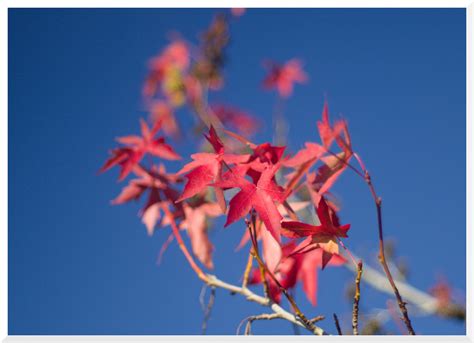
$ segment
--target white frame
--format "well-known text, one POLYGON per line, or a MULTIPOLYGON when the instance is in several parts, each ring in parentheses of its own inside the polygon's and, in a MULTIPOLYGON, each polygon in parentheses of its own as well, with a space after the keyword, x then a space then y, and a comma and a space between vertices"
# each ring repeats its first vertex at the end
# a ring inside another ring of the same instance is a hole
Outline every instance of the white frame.
POLYGON ((289 2, 282 0, 201 0, 198 5, 195 0, 183 0, 178 3, 159 0, 137 0, 133 1, 121 0, 72 0, 68 1, 50 0, 37 1, 33 0, 0 0, 0 35, 3 47, 0 54, 0 73, 2 80, 0 87, 1 122, 0 127, 0 158, 3 162, 0 171, 0 188, 2 192, 0 199, 0 337, 5 337, 4 342, 18 342, 47 341, 60 342, 64 341, 89 342, 117 341, 121 342, 150 341, 172 342, 183 341, 264 341, 268 340, 283 341, 289 339, 284 336, 8 336, 8 187, 8 8, 42 8, 47 7, 76 8, 86 7, 117 8, 145 8, 160 7, 167 8, 206 7, 287 7, 342 8, 346 7, 355 8, 388 8, 392 7, 415 8, 466 8, 466 42, 467 46, 466 93, 467 108, 466 123, 466 221, 467 225, 466 242, 466 281, 466 316, 466 336, 344 336, 320 337, 290 336, 292 340, 303 341, 311 340, 326 341, 376 341, 383 340, 392 342, 429 341, 474 342, 474 324, 472 319, 473 309, 473 249, 472 216, 469 209, 473 209, 472 193, 474 193, 472 179, 472 154, 474 150, 472 134, 474 126, 472 101, 473 89, 473 42, 474 0, 433 0, 429 1, 417 0, 408 1, 372 0, 357 1, 351 0, 293 0, 289 2))

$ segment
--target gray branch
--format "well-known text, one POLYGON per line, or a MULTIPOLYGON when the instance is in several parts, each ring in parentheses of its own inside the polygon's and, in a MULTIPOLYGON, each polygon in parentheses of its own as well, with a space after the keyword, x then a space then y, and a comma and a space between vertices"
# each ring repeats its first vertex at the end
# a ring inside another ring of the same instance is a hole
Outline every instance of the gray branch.
MULTIPOLYGON (((208 285, 228 290, 235 294, 239 294, 243 296, 248 300, 259 304, 263 306, 268 307, 276 314, 275 317, 287 320, 288 321, 303 328, 308 329, 301 320, 300 318, 284 309, 279 305, 271 301, 270 299, 257 295, 247 288, 245 288, 233 285, 220 280, 214 275, 207 275, 208 279, 208 285)), ((311 332, 316 335, 326 335, 325 331, 321 328, 315 325, 315 329, 311 332)))

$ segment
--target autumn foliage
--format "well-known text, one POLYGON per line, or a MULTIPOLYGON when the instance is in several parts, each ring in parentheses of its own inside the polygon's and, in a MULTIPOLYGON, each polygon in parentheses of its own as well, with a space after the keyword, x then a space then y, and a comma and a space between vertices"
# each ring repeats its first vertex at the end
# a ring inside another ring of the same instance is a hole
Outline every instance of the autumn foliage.
MULTIPOLYGON (((225 217, 224 229, 242 231, 242 240, 234 245, 240 249, 249 249, 250 254, 258 255, 260 248, 263 265, 254 266, 245 277, 248 284, 256 287, 263 283, 271 300, 280 304, 283 290, 294 290, 300 282, 310 304, 317 306, 318 272, 329 266, 335 267, 354 262, 347 260, 351 253, 342 254, 344 243, 352 233, 346 219, 340 219, 338 202, 330 190, 346 170, 354 169, 365 178, 367 174, 361 159, 353 150, 348 124, 344 119, 331 120, 328 103, 321 109, 314 109, 314 134, 299 151, 289 151, 286 146, 279 146, 253 138, 261 125, 259 120, 233 104, 208 103, 208 93, 226 86, 222 70, 226 60, 225 50, 229 41, 229 26, 244 14, 244 9, 234 9, 229 13, 217 15, 207 30, 202 34, 199 44, 194 45, 182 38, 176 38, 149 61, 148 72, 142 91, 144 103, 150 114, 148 120, 140 119, 140 133, 117 138, 119 146, 110 151, 110 156, 100 170, 105 171, 118 166, 120 182, 129 177, 128 183, 111 203, 115 205, 142 200, 143 206, 139 215, 149 235, 157 234, 167 237, 162 253, 171 241, 177 239, 181 249, 187 249, 180 235, 186 232, 193 256, 199 263, 192 267, 204 281, 201 268, 212 270, 214 246, 208 233, 216 218, 225 217), (196 119, 197 141, 204 143, 189 156, 180 156, 171 143, 182 135, 178 114, 183 109, 188 109, 196 119), (166 163, 171 160, 181 160, 181 167, 175 171, 166 170, 166 163)), ((296 86, 306 83, 309 79, 300 60, 295 58, 283 63, 264 61, 267 75, 262 81, 262 90, 275 91, 282 100, 291 96, 296 86)))
MULTIPOLYGON (((301 150, 289 154, 285 146, 276 146, 269 142, 252 143, 247 136, 256 132, 260 124, 258 120, 237 107, 223 104, 207 104, 206 93, 221 88, 224 82, 221 71, 228 38, 228 16, 219 15, 203 35, 200 48, 193 57, 190 44, 181 38, 175 40, 149 61, 149 72, 143 88, 144 101, 150 112, 150 124, 140 118, 140 135, 132 135, 116 138, 121 145, 111 151, 111 156, 100 170, 105 171, 115 166, 120 167, 119 180, 124 180, 130 173, 134 176, 111 203, 123 204, 146 196, 140 216, 150 236, 159 228, 164 228, 172 223, 189 236, 193 254, 206 269, 213 269, 212 255, 214 247, 208 235, 209 225, 215 217, 226 216, 225 227, 238 222, 232 229, 242 231, 241 249, 250 239, 244 220, 254 216, 256 236, 262 242, 264 263, 285 288, 292 290, 300 281, 310 302, 316 306, 317 282, 317 269, 324 269, 327 265, 340 266, 347 260, 339 254, 339 241, 348 237, 349 225, 340 225, 337 206, 332 200, 330 190, 353 155, 347 123, 341 119, 330 124, 328 107, 325 103, 320 120, 315 116, 316 135, 320 138, 318 142, 308 141, 301 150), (181 159, 167 139, 175 137, 181 133, 175 111, 187 105, 204 125, 197 125, 208 145, 185 158, 182 169, 172 173, 166 171, 164 161, 181 159), (296 213, 302 210, 311 213, 313 208, 316 214, 309 222, 296 213), (332 152, 333 144, 338 149, 338 153, 332 152), (310 194, 304 200, 301 193, 310 194), (158 158, 146 160, 146 156, 158 158)), ((305 83, 308 79, 300 60, 293 59, 281 65, 270 60, 264 63, 268 73, 262 82, 263 89, 274 90, 283 98, 291 96, 295 83, 305 83)), ((267 276, 272 300, 280 302, 281 292, 272 279, 267 276)), ((257 267, 249 275, 249 284, 262 283, 261 275, 257 267)), ((232 11, 238 17, 244 13, 240 8, 232 11)))

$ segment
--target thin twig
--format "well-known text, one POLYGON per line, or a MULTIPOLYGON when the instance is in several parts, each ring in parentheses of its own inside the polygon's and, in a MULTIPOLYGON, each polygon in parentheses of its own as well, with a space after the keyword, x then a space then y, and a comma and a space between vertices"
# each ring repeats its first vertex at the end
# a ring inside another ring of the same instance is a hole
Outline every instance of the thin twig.
POLYGON ((338 318, 336 314, 334 313, 333 312, 333 316, 336 328, 339 335, 342 335, 342 333, 338 318))
MULTIPOLYGON (((294 324, 292 324, 293 331, 295 335, 301 335, 301 334, 300 330, 298 326, 294 324)), ((296 302, 296 298, 294 292, 294 288, 292 292, 291 290, 291 295, 295 300, 296 302)), ((310 322, 312 322, 311 319, 310 322)))
POLYGON ((211 287, 211 290, 207 306, 205 310, 204 319, 203 318, 202 329, 202 335, 205 335, 206 333, 207 328, 207 324, 211 314, 213 306, 215 301, 216 291, 215 287, 211 287))
POLYGON ((245 270, 244 271, 243 281, 242 284, 242 288, 246 288, 247 286, 249 277, 253 262, 253 258, 254 259, 252 251, 250 251, 249 254, 245 270))
POLYGON ((206 310, 205 297, 206 291, 208 287, 207 284, 203 284, 199 297, 199 301, 201 308, 203 312, 206 310))
POLYGON ((239 335, 241 327, 246 321, 246 327, 244 333, 246 335, 250 335, 251 333, 251 325, 253 321, 260 320, 265 320, 282 319, 281 315, 277 313, 273 313, 269 314, 265 314, 255 315, 244 318, 238 326, 236 334, 239 335))
POLYGON ((207 277, 209 286, 213 286, 217 288, 225 289, 229 291, 233 294, 238 294, 243 296, 249 301, 254 302, 263 306, 268 307, 275 313, 279 314, 281 318, 286 320, 299 326, 308 329, 312 333, 316 335, 326 335, 327 333, 321 328, 313 324, 314 326, 314 330, 312 330, 306 326, 302 320, 298 317, 284 309, 278 304, 273 302, 269 299, 262 296, 256 294, 247 288, 243 288, 238 286, 227 283, 217 278, 216 276, 208 274, 207 277))
POLYGON ((313 318, 309 320, 313 323, 315 323, 321 321, 325 319, 325 316, 321 315, 319 315, 313 318))
POLYGON ((260 275, 262 282, 265 297, 270 298, 269 287, 266 277, 265 269, 264 267, 264 263, 260 263, 261 259, 258 259, 257 256, 259 250, 258 247, 258 243, 256 225, 256 218, 254 212, 252 212, 251 217, 251 224, 247 224, 253 226, 253 230, 249 228, 249 232, 251 239, 252 243, 252 247, 250 252, 253 256, 253 258, 257 258, 260 275))
POLYGON ((265 297, 269 298, 270 296, 268 281, 267 282, 266 276, 265 269, 262 263, 258 263, 259 267, 260 275, 262 282, 264 294, 265 297))
MULTIPOLYGON (((416 288, 402 280, 396 279, 398 289, 404 296, 404 297, 410 304, 415 306, 425 314, 428 315, 442 314, 439 313, 439 308, 437 299, 433 296, 416 288)), ((362 279, 366 283, 379 291, 389 294, 393 294, 392 288, 385 275, 373 268, 365 264, 362 279)), ((455 304, 451 304, 447 307, 451 309, 457 308, 457 311, 464 320, 465 316, 465 308, 455 304)), ((357 268, 351 263, 345 263, 344 266, 348 269, 357 274, 357 268)), ((453 313, 445 316, 448 317, 458 319, 453 313)), ((357 259, 359 257, 352 253, 353 257, 357 259)))
POLYGON ((387 263, 385 255, 382 218, 382 199, 377 195, 371 179, 371 177, 367 170, 365 170, 365 180, 368 185, 376 206, 379 237, 379 260, 383 268, 388 280, 397 299, 397 302, 403 317, 403 321, 410 335, 415 335, 415 332, 413 328, 407 311, 406 304, 403 300, 395 283, 387 263))
MULTIPOLYGON (((264 306, 270 307, 274 312, 279 314, 286 320, 292 323, 294 323, 308 330, 316 335, 326 335, 325 331, 321 328, 316 326, 312 323, 309 323, 299 316, 298 317, 290 313, 277 304, 272 302, 270 299, 257 295, 249 290, 248 288, 240 287, 226 283, 209 274, 205 274, 199 266, 195 262, 192 256, 185 245, 178 228, 166 203, 163 208, 165 215, 169 216, 172 229, 181 250, 185 256, 188 262, 198 277, 211 287, 217 287, 229 290, 233 294, 240 294, 246 297, 248 301, 252 301, 264 306)), ((261 258, 259 263, 262 263, 261 258)))
POLYGON ((293 191, 300 180, 311 167, 313 164, 317 162, 317 158, 312 158, 312 159, 302 164, 299 168, 294 175, 291 180, 289 180, 285 188, 285 192, 284 197, 285 199, 289 197, 290 196, 292 191, 293 191))
POLYGON ((256 237, 256 231, 254 234, 252 228, 253 227, 255 231, 255 217, 256 216, 252 215, 252 223, 247 221, 247 226, 250 234, 252 243, 254 248, 255 256, 256 259, 259 264, 271 278, 275 283, 279 289, 285 296, 290 303, 295 313, 302 321, 305 325, 305 327, 311 331, 315 330, 314 324, 310 322, 299 308, 293 298, 289 293, 286 288, 283 287, 279 281, 274 275, 268 268, 261 258, 258 251, 258 245, 256 237))
POLYGON ((361 259, 358 263, 357 268, 357 275, 355 281, 355 292, 353 305, 352 320, 353 335, 359 335, 358 328, 359 306, 360 296, 360 281, 362 276, 362 272, 363 264, 361 259))
POLYGON ((356 158, 363 170, 363 174, 346 160, 341 158, 334 153, 326 149, 326 151, 337 158, 344 163, 359 176, 364 179, 368 186, 376 207, 379 239, 379 261, 384 271, 397 300, 398 305, 403 317, 403 321, 410 335, 415 335, 415 332, 412 326, 406 306, 395 283, 386 260, 385 254, 383 230, 382 217, 382 199, 377 194, 370 175, 362 161, 357 154, 356 158))
POLYGON ((403 324, 401 320, 398 315, 398 311, 397 313, 396 308, 394 305, 391 300, 387 300, 386 305, 387 303, 387 309, 389 314, 393 321, 396 325, 398 329, 401 334, 406 334, 406 329, 403 324))
POLYGON ((180 248, 191 267, 195 272, 199 278, 205 282, 207 282, 207 276, 202 270, 196 263, 194 259, 185 245, 179 230, 174 220, 173 215, 169 209, 168 205, 165 201, 162 208, 164 213, 170 220, 170 224, 174 235, 177 241, 180 248))

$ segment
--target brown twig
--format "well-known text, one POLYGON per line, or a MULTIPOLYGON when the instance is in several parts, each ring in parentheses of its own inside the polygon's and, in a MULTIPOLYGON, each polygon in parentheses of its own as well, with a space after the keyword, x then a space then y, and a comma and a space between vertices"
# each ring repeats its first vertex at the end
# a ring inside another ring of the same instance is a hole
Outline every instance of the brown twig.
POLYGON ((342 335, 342 333, 338 318, 336 314, 334 313, 333 312, 333 316, 336 328, 339 335, 342 335))
POLYGON ((321 321, 325 319, 325 316, 321 315, 319 315, 315 317, 311 319, 310 318, 310 322, 315 323, 321 321))
POLYGON ((270 298, 269 287, 266 277, 265 263, 260 263, 261 260, 259 254, 257 234, 255 213, 252 211, 251 218, 251 224, 249 224, 253 227, 253 231, 249 226, 249 235, 250 233, 252 243, 251 254, 253 254, 253 257, 257 259, 264 292, 265 297, 270 298), (258 259, 257 257, 258 254, 258 259))
POLYGON ((246 288, 248 284, 248 281, 249 277, 253 262, 254 257, 252 251, 250 251, 249 254, 245 270, 244 271, 242 286, 242 288, 246 288))
POLYGON ((356 155, 357 160, 364 172, 362 173, 347 161, 341 158, 334 153, 326 149, 326 151, 337 158, 344 163, 359 176, 364 179, 368 186, 376 207, 379 242, 379 262, 380 262, 393 291, 397 300, 398 306, 402 314, 404 323, 410 335, 416 335, 410 320, 406 306, 395 283, 386 260, 385 253, 382 218, 382 199, 377 194, 370 175, 362 161, 358 155, 356 155))
MULTIPOLYGON (((409 302, 427 315, 433 315, 437 314, 442 316, 444 315, 439 313, 440 308, 437 299, 433 296, 410 285, 402 280, 396 279, 397 286, 400 291, 409 302)), ((392 288, 386 277, 385 273, 378 271, 366 264, 365 263, 362 280, 379 291, 389 294, 393 294, 392 288)), ((443 311, 447 309, 449 313, 446 317, 463 320, 465 319, 465 307, 451 303, 442 307, 443 311)), ((357 268, 351 263, 347 263, 343 266, 357 274, 357 268)), ((352 253, 354 258, 358 260, 358 257, 352 253)))
POLYGON ((379 260, 396 297, 398 305, 403 317, 403 321, 410 335, 415 335, 415 332, 413 328, 407 311, 406 304, 403 300, 395 283, 392 275, 388 266, 385 255, 382 218, 382 199, 377 195, 371 179, 370 175, 366 169, 365 172, 365 180, 368 185, 376 206, 379 237, 379 260))
POLYGON ((397 328, 401 334, 406 334, 406 329, 402 321, 398 316, 398 312, 397 312, 395 307, 391 300, 387 300, 386 305, 387 303, 387 309, 390 316, 394 322, 396 324, 397 328))
POLYGON ((359 305, 360 297, 360 280, 361 282, 363 264, 361 260, 358 262, 357 269, 357 275, 355 281, 355 292, 353 305, 352 320, 353 335, 359 335, 358 328, 359 305))
MULTIPOLYGON (((263 263, 258 263, 259 267, 260 275, 262 282, 264 294, 265 297, 270 298, 269 286, 267 281, 266 276, 264 265, 263 263)), ((254 253, 254 258, 256 255, 256 253, 254 253)))

